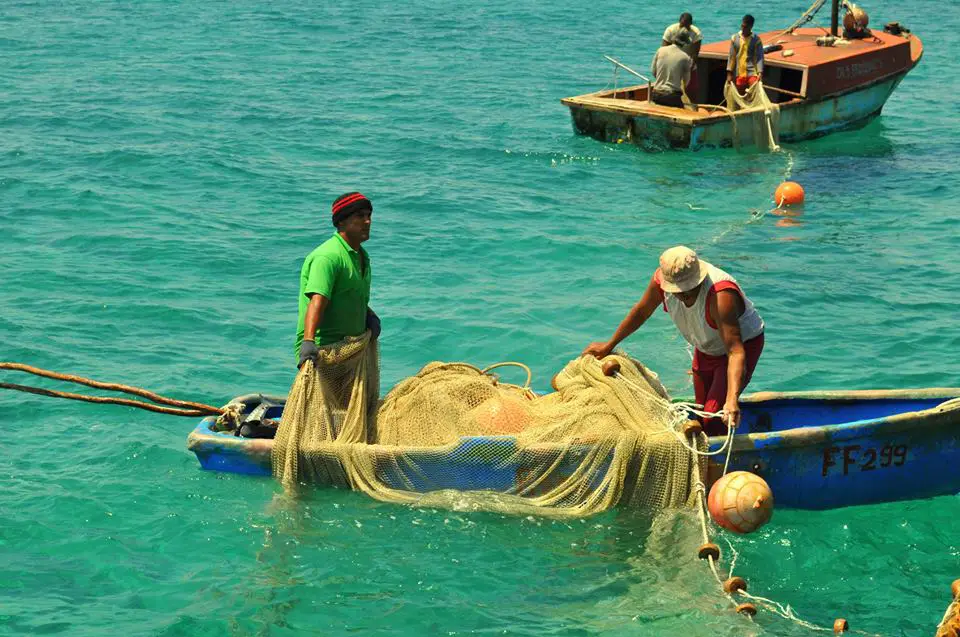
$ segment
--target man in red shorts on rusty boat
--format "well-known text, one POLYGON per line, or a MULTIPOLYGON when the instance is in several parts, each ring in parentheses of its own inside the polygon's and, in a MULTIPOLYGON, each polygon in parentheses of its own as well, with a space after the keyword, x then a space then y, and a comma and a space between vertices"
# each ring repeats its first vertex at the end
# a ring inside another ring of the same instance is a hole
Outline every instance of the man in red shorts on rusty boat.
POLYGON ((661 306, 668 313, 684 339, 695 348, 692 370, 696 402, 704 406, 704 411, 715 413, 723 411, 722 419, 715 418, 704 421, 704 430, 709 435, 724 435, 729 427, 737 427, 741 417, 738 398, 750 380, 762 351, 764 342, 764 323, 754 306, 731 275, 699 258, 693 250, 684 246, 667 249, 660 257, 660 266, 654 273, 642 297, 627 314, 609 341, 592 343, 582 352, 602 359, 611 353, 616 346, 640 327, 661 306))
POLYGON ((748 88, 762 79, 764 63, 764 56, 763 45, 758 35, 752 32, 754 24, 754 17, 748 14, 743 17, 741 24, 741 30, 732 35, 728 56, 727 71, 727 82, 733 82, 741 95, 745 93, 748 88))

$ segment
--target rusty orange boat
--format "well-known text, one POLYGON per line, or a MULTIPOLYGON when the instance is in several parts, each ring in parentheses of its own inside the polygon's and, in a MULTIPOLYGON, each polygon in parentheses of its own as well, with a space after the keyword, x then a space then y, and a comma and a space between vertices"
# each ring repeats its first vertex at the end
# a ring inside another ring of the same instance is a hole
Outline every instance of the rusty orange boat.
MULTIPOLYGON (((765 47, 763 85, 769 101, 780 111, 776 128, 781 142, 793 142, 825 135, 838 130, 860 127, 879 115, 888 98, 911 69, 918 64, 924 51, 921 40, 898 23, 888 23, 882 31, 867 31, 855 40, 838 37, 838 1, 833 1, 832 34, 821 28, 796 28, 759 34, 765 47)), ((649 98, 649 83, 565 98, 560 101, 570 109, 575 132, 609 142, 630 141, 641 146, 687 148, 742 145, 767 146, 766 129, 742 125, 757 109, 730 111, 723 107, 729 40, 702 45, 697 62, 699 81, 695 94, 689 96, 695 106, 678 108, 654 104, 649 98)))

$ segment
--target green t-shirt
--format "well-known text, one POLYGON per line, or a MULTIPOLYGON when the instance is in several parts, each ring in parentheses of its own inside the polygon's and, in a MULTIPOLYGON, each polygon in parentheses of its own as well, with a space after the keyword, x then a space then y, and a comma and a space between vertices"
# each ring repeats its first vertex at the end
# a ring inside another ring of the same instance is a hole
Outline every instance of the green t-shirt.
POLYGON ((370 293, 371 279, 371 267, 368 255, 362 247, 359 254, 336 232, 332 237, 312 251, 304 261, 300 276, 298 330, 294 349, 297 356, 304 337, 304 323, 310 295, 320 294, 330 300, 315 334, 316 345, 321 346, 336 342, 347 336, 358 336, 366 330, 366 316, 370 293))

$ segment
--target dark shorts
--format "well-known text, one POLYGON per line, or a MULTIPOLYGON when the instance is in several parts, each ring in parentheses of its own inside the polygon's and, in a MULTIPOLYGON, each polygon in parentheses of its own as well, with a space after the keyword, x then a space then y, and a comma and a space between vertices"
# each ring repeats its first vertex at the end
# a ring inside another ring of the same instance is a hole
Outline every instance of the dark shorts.
POLYGON ((682 92, 670 93, 664 93, 653 91, 651 97, 653 102, 660 105, 683 108, 682 96, 682 92))

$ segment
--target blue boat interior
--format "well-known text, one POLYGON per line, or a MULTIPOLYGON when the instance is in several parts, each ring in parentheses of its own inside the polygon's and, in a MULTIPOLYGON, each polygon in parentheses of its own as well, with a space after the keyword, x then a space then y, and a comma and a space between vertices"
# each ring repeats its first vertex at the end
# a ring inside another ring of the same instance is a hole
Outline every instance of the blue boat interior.
POLYGON ((791 398, 767 400, 755 403, 745 402, 741 404, 742 424, 737 430, 738 434, 765 433, 804 427, 815 427, 873 420, 898 414, 920 411, 933 408, 948 399, 942 397, 920 398, 791 398))

